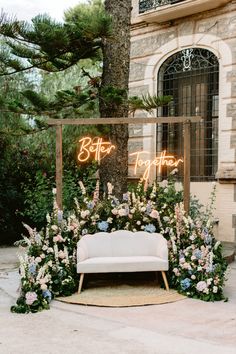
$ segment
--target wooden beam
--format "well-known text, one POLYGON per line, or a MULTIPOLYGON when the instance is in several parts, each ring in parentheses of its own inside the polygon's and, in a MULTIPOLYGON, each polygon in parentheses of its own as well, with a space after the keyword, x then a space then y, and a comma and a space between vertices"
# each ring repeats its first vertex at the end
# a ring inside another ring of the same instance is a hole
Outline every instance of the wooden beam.
POLYGON ((56 199, 58 207, 61 210, 63 210, 62 201, 62 180, 63 172, 62 153, 62 125, 57 125, 56 128, 56 199))
POLYGON ((129 118, 88 118, 66 119, 49 119, 46 121, 48 125, 54 126, 61 125, 85 125, 118 124, 157 124, 166 123, 170 124, 177 123, 183 123, 187 121, 191 121, 191 123, 196 123, 201 121, 203 117, 197 116, 190 117, 184 116, 178 117, 151 117, 129 118))
POLYGON ((184 208, 187 214, 189 213, 190 199, 190 151, 191 147, 190 142, 190 128, 191 122, 189 121, 184 123, 184 208))

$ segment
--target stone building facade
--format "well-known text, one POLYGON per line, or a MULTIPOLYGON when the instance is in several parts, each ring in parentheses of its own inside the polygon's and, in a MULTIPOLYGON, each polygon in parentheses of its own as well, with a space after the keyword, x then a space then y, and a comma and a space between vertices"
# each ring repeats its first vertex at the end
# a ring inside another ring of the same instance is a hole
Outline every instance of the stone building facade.
MULTIPOLYGON (((235 243, 236 239, 236 0, 133 0, 131 36, 130 91, 130 95, 141 95, 146 93, 162 95, 171 94, 174 98, 173 103, 169 104, 167 108, 159 109, 158 115, 190 116, 199 115, 203 117, 203 122, 192 128, 191 167, 191 191, 206 205, 211 192, 213 180, 217 183, 216 206, 215 216, 219 219, 218 234, 219 239, 235 243)), ((183 137, 180 129, 175 126, 175 131, 168 127, 148 124, 130 127, 129 152, 140 150, 150 153, 145 157, 151 159, 163 149, 175 149, 175 153, 181 154, 181 142, 183 137)), ((129 166, 129 175, 134 177, 134 158, 130 155, 129 166)), ((150 179, 157 178, 157 172, 152 168, 150 179)), ((141 169, 136 172, 138 176, 142 173, 141 169)))

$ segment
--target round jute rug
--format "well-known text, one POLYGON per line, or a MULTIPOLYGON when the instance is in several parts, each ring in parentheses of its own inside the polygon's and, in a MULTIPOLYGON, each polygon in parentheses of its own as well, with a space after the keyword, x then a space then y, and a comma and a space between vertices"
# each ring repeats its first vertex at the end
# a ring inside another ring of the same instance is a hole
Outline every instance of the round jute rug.
POLYGON ((161 304, 173 302, 185 299, 186 297, 177 293, 177 291, 173 290, 167 291, 161 288, 157 284, 151 283, 142 283, 141 285, 135 284, 130 285, 128 284, 123 284, 102 285, 85 288, 80 294, 76 293, 70 296, 66 297, 60 297, 56 298, 56 300, 68 303, 74 304, 91 305, 95 306, 116 307, 120 307, 141 306, 148 305, 161 304))

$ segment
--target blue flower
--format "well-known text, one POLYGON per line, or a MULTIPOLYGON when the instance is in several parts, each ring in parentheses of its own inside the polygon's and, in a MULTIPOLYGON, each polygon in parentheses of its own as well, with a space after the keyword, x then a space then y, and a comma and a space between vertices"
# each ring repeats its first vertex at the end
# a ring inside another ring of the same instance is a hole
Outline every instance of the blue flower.
POLYGON ((194 255, 197 259, 201 259, 202 255, 202 253, 199 249, 194 251, 194 255))
POLYGON ((191 280, 188 278, 186 278, 180 281, 182 290, 185 290, 189 288, 191 284, 191 280))
POLYGON ((29 267, 29 273, 33 275, 36 273, 36 265, 35 264, 31 264, 29 267))
POLYGON ((100 221, 102 222, 98 222, 98 223, 97 226, 98 224, 98 229, 105 232, 108 230, 109 224, 105 221, 100 221))
POLYGON ((43 297, 47 299, 49 303, 52 299, 52 295, 50 291, 49 290, 45 290, 44 292, 43 290, 43 297))
POLYGON ((83 229, 82 232, 82 236, 86 235, 87 233, 88 235, 88 229, 83 229))
POLYGON ((92 201, 87 203, 87 208, 89 209, 93 209, 94 205, 94 202, 92 201))
POLYGON ((156 227, 152 224, 149 224, 145 226, 144 231, 148 232, 153 233, 156 231, 156 227))

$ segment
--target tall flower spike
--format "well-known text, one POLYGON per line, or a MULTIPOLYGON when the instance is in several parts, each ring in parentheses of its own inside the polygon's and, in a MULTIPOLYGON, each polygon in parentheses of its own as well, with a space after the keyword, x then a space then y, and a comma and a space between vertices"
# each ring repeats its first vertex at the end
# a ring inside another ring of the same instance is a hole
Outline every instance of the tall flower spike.
POLYGON ((99 180, 97 180, 95 190, 93 196, 93 201, 95 205, 98 201, 99 199, 99 180))
POLYGON ((82 193, 84 196, 86 194, 86 190, 82 181, 79 181, 79 185, 82 193))

